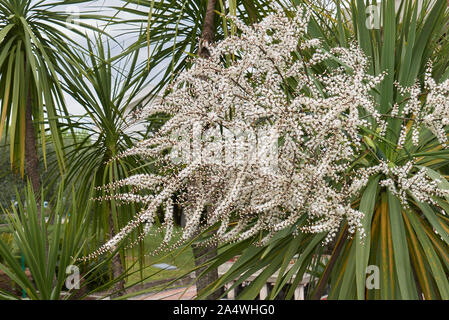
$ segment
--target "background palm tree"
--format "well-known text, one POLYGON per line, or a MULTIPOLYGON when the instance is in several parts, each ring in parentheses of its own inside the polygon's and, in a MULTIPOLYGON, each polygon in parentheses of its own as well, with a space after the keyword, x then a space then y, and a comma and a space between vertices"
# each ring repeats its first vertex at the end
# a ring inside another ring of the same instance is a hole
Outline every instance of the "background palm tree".
MULTIPOLYGON (((133 104, 139 105, 138 95, 146 83, 147 72, 138 70, 139 55, 137 51, 112 62, 111 48, 108 41, 104 42, 100 36, 94 41, 88 40, 88 55, 80 51, 74 52, 76 56, 76 64, 66 65, 67 71, 64 77, 64 90, 70 94, 84 109, 86 113, 85 117, 69 127, 82 130, 84 138, 66 146, 66 156, 69 164, 66 177, 67 185, 77 184, 78 200, 80 204, 91 202, 93 198, 98 200, 93 203, 90 219, 92 236, 90 250, 94 249, 122 228, 136 214, 136 207, 132 205, 121 204, 112 199, 102 199, 105 195, 105 191, 97 189, 140 172, 148 172, 149 168, 136 157, 131 156, 124 160, 115 158, 133 145, 143 135, 132 129, 133 120, 130 114, 133 104), (88 192, 93 187, 93 193, 88 192)), ((113 278, 119 278, 125 270, 125 251, 122 247, 119 255, 115 255, 112 261, 112 270, 113 278)), ((115 284, 116 293, 123 293, 125 283, 123 279, 115 284)), ((58 173, 55 169, 55 180, 59 179, 58 173)))
MULTIPOLYGON (((58 124, 61 116, 68 114, 64 101, 62 89, 59 80, 61 74, 65 72, 60 66, 70 58, 71 47, 79 45, 73 39, 73 35, 77 34, 83 36, 82 32, 75 28, 71 28, 71 16, 57 6, 74 3, 81 4, 89 1, 42 1, 20 0, 0 0, 0 107, 0 139, 4 133, 9 136, 10 146, 10 158, 11 166, 19 170, 23 178, 25 171, 30 180, 37 196, 40 196, 41 179, 39 169, 39 159, 37 151, 37 143, 39 134, 41 139, 45 157, 45 118, 51 133, 51 139, 54 144, 60 170, 64 168, 64 162, 61 133, 58 124)), ((81 21, 88 18, 102 20, 101 15, 80 15, 81 21)), ((94 27, 80 22, 79 27, 99 31, 94 27)), ((65 120, 70 123, 70 118, 65 120)))

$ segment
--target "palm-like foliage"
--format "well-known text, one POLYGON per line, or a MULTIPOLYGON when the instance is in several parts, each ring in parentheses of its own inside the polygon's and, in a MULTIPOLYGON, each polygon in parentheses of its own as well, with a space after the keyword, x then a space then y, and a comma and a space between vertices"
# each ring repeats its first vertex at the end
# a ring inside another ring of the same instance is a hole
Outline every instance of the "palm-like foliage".
MULTIPOLYGON (((62 71, 61 64, 69 58, 72 45, 76 44, 71 37, 75 34, 82 34, 78 29, 70 28, 71 18, 70 14, 61 10, 58 6, 89 1, 42 1, 20 0, 1 0, 0 5, 0 95, 1 106, 0 131, 0 139, 4 131, 9 133, 11 165, 19 168, 23 177, 26 166, 36 192, 40 189, 39 174, 37 166, 36 142, 37 138, 35 132, 40 130, 45 151, 45 138, 44 117, 47 116, 48 122, 60 167, 63 168, 62 140, 58 126, 58 117, 67 113, 60 84, 58 79, 62 71)), ((103 19, 98 15, 81 15, 80 19, 88 18, 103 19)), ((80 23, 80 27, 97 29, 86 24, 80 23)))
MULTIPOLYGON (((439 206, 424 204, 408 193, 407 198, 408 206, 404 206, 388 189, 379 185, 382 175, 372 176, 364 191, 353 203, 354 207, 365 213, 363 225, 367 235, 364 242, 360 242, 358 236, 348 238, 347 225, 342 225, 329 256, 325 256, 321 241, 325 235, 292 234, 296 227, 282 231, 265 247, 253 247, 250 242, 224 246, 221 254, 210 267, 215 267, 237 254, 242 254, 230 271, 209 288, 213 290, 233 280, 237 280, 236 285, 242 282, 257 271, 264 270, 238 297, 245 299, 254 299, 268 278, 275 272, 279 271, 278 280, 269 297, 274 299, 284 287, 287 291, 287 299, 292 297, 296 286, 306 272, 316 276, 308 286, 308 298, 320 298, 326 291, 330 299, 449 299, 449 237, 448 198, 434 198, 439 206), (380 271, 380 290, 365 288, 366 269, 370 265, 378 266, 380 271), (299 256, 293 265, 288 265, 295 255, 299 256), (285 286, 290 281, 293 285, 285 286)), ((378 104, 380 112, 389 120, 386 137, 381 137, 375 132, 367 132, 365 138, 365 152, 354 162, 354 166, 374 166, 382 159, 400 166, 413 159, 416 170, 425 167, 430 178, 442 181, 438 185, 445 190, 449 187, 446 174, 449 154, 429 130, 421 130, 419 146, 414 146, 409 131, 403 149, 397 148, 401 123, 410 127, 414 119, 391 117, 392 106, 397 103, 401 111, 409 97, 401 94, 393 83, 397 82, 402 86, 412 86, 416 78, 422 82, 428 59, 434 60, 434 76, 438 82, 447 79, 449 74, 448 43, 446 38, 448 11, 446 1, 437 1, 432 5, 426 0, 420 13, 415 1, 402 1, 398 13, 394 10, 395 1, 381 1, 381 20, 383 24, 380 29, 366 29, 366 4, 362 1, 343 3, 337 2, 335 19, 324 19, 315 13, 309 29, 311 36, 321 38, 330 48, 336 45, 347 46, 353 36, 371 61, 370 73, 375 75, 385 71, 387 75, 382 84, 372 93, 378 104)), ((297 225, 302 226, 305 221, 298 221, 297 225)), ((424 90, 423 102, 426 94, 424 90)))
POLYGON ((92 54, 88 56, 81 54, 77 58, 78 65, 72 68, 70 72, 66 74, 65 89, 85 110, 86 114, 78 123, 76 128, 83 131, 83 141, 77 141, 74 146, 77 147, 68 152, 67 156, 72 164, 67 176, 68 181, 84 181, 82 188, 89 188, 92 184, 93 178, 96 182, 95 186, 105 185, 103 179, 109 180, 109 175, 119 174, 120 177, 126 172, 138 166, 138 161, 135 157, 129 161, 137 161, 133 163, 109 161, 125 150, 143 134, 129 130, 133 123, 133 119, 130 115, 131 105, 138 105, 138 99, 137 94, 144 88, 146 72, 140 73, 136 68, 138 60, 138 53, 134 52, 133 56, 127 56, 122 63, 116 62, 112 65, 111 49, 108 43, 105 45, 100 38, 95 41, 95 46, 89 41, 88 49, 92 54), (99 170, 105 174, 96 174, 99 170), (76 169, 83 168, 83 173, 76 169))
POLYGON ((91 203, 78 203, 74 188, 70 194, 70 202, 63 197, 65 185, 61 183, 58 189, 58 195, 48 208, 44 210, 43 199, 39 207, 34 193, 30 185, 25 190, 22 200, 19 199, 17 207, 1 208, 7 217, 7 226, 2 231, 6 235, 11 235, 12 245, 7 243, 8 236, 0 238, 0 269, 21 289, 22 295, 13 292, 0 290, 0 299, 14 300, 24 298, 34 300, 53 300, 82 299, 92 293, 109 288, 124 278, 125 274, 111 280, 105 280, 98 286, 100 277, 104 277, 108 270, 104 270, 110 262, 113 256, 109 255, 97 263, 81 266, 76 259, 81 257, 89 241, 89 218, 92 207, 91 203), (50 214, 45 218, 45 211, 50 214), (70 272, 74 277, 70 279, 70 272), (11 250, 12 246, 17 250, 11 250), (79 276, 78 280, 74 272, 79 276), (77 272, 81 270, 81 275, 77 272), (17 255, 18 251, 21 256, 17 255))
MULTIPOLYGON (((62 188, 60 188, 55 207, 51 211, 49 226, 44 221, 44 205, 38 206, 32 188, 28 185, 23 202, 19 200, 17 208, 4 209, 8 219, 8 231, 12 233, 14 243, 18 248, 23 256, 26 264, 29 268, 33 281, 28 277, 22 267, 19 259, 9 249, 4 242, 0 240, 0 255, 5 264, 0 264, 0 269, 6 273, 26 294, 31 299, 53 300, 62 298, 61 294, 67 277, 66 269, 69 265, 74 263, 86 241, 85 237, 87 228, 86 219, 89 209, 89 205, 83 209, 76 206, 74 201, 70 210, 64 209, 62 198, 62 188)), ((4 299, 18 299, 11 292, 1 292, 0 296, 4 299)))
MULTIPOLYGON (((109 235, 122 227, 132 218, 136 211, 135 207, 126 205, 118 206, 115 200, 103 201, 98 199, 106 195, 104 191, 95 189, 93 194, 88 191, 92 187, 101 187, 134 174, 147 171, 148 167, 139 161, 139 157, 130 157, 123 161, 115 157, 131 147, 143 133, 132 130, 133 120, 129 111, 140 101, 138 95, 145 86, 147 71, 139 72, 137 68, 139 57, 137 50, 132 54, 112 63, 111 49, 108 42, 104 43, 99 37, 93 44, 90 40, 88 46, 90 55, 85 55, 79 51, 75 64, 66 67, 71 70, 65 75, 64 88, 84 108, 86 113, 82 120, 77 123, 76 128, 83 131, 83 139, 75 141, 73 145, 66 145, 66 155, 70 164, 66 178, 68 183, 76 184, 80 203, 92 202, 93 197, 100 201, 94 201, 92 214, 90 218, 92 235, 91 250, 102 243, 109 235)), ((116 265, 120 266, 119 260, 116 265)), ((122 259, 124 253, 122 249, 122 259)))

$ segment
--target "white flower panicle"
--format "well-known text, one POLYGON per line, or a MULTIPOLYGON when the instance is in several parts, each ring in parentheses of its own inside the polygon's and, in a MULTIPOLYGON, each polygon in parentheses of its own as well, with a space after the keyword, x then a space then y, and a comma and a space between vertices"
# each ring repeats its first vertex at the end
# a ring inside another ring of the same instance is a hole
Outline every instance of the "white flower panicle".
MULTIPOLYGON (((257 24, 247 26, 234 17, 231 18, 241 32, 238 36, 232 36, 209 48, 210 59, 197 58, 190 69, 181 73, 171 87, 171 91, 157 104, 145 106, 140 117, 147 117, 163 112, 172 116, 150 139, 141 142, 120 156, 135 154, 158 160, 165 170, 165 175, 137 175, 104 187, 106 192, 125 186, 132 186, 134 193, 118 194, 111 192, 118 200, 144 202, 144 209, 113 238, 88 258, 112 249, 143 222, 149 231, 159 207, 165 207, 164 222, 166 234, 163 242, 169 242, 173 231, 173 204, 171 198, 174 193, 180 194, 178 201, 183 209, 186 220, 182 239, 187 240, 205 228, 219 224, 212 241, 230 242, 242 240, 263 233, 263 243, 280 230, 297 224, 301 217, 307 216, 308 225, 298 227, 305 232, 328 233, 327 240, 332 240, 343 221, 347 221, 350 233, 360 232, 363 238, 362 213, 352 207, 353 198, 367 185, 370 176, 381 173, 390 178, 380 182, 404 200, 407 191, 420 200, 432 201, 432 195, 441 195, 431 180, 426 178, 424 171, 409 177, 413 164, 398 168, 382 162, 377 167, 354 170, 351 165, 360 154, 363 147, 363 136, 360 132, 361 127, 384 134, 386 124, 379 112, 370 92, 382 81, 384 74, 374 77, 367 73, 368 61, 362 51, 355 46, 325 50, 318 39, 308 39, 307 34, 308 12, 299 11, 293 19, 280 12, 267 17, 257 24), (323 73, 318 73, 313 67, 327 63, 331 66, 323 73), (313 53, 308 60, 303 55, 304 49, 313 53), (150 190, 152 194, 145 197, 145 190, 150 190)), ((412 87, 408 105, 400 110, 396 107, 396 114, 412 114, 431 127, 438 136, 444 122, 433 117, 423 118, 417 105, 418 93, 412 87)), ((428 97, 427 107, 435 116, 441 103, 448 103, 444 91, 449 84, 436 85, 427 80, 434 93, 428 97)))
POLYGON ((402 127, 400 136, 399 147, 402 148, 406 138, 407 134, 411 134, 413 145, 417 146, 419 142, 419 133, 421 128, 425 127, 431 131, 443 146, 447 147, 448 139, 445 128, 449 123, 449 78, 438 85, 432 77, 432 65, 430 62, 427 67, 424 79, 424 86, 422 89, 417 81, 414 86, 407 88, 403 88, 399 87, 399 92, 405 97, 407 101, 403 106, 398 108, 397 115, 405 121, 402 127), (412 122, 407 126, 405 123, 412 122))
POLYGON ((449 190, 441 189, 438 184, 442 181, 432 179, 427 173, 427 169, 425 167, 417 168, 411 160, 402 166, 398 166, 391 162, 381 161, 377 166, 361 169, 358 173, 367 184, 368 177, 380 174, 386 179, 378 181, 380 185, 385 187, 400 200, 404 207, 409 207, 409 202, 406 197, 410 196, 421 202, 425 202, 436 205, 438 204, 433 199, 433 197, 444 197, 449 196, 449 190))

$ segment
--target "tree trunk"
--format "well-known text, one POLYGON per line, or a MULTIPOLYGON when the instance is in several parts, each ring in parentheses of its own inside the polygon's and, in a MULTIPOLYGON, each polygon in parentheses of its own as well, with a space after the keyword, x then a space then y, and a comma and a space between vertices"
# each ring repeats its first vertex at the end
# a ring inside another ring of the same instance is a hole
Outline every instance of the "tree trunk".
MULTIPOLYGON (((113 279, 116 279, 123 275, 124 271, 124 270, 120 256, 120 252, 118 252, 112 259, 111 263, 111 267, 112 275, 113 279)), ((125 281, 126 280, 122 279, 117 282, 114 285, 112 289, 113 294, 112 292, 111 298, 115 298, 121 296, 125 293, 125 281)), ((112 217, 112 213, 110 213, 109 216, 109 224, 110 238, 112 238, 115 234, 113 219, 112 217)))
POLYGON ((201 58, 208 58, 210 55, 209 50, 204 46, 213 43, 215 38, 214 34, 215 28, 214 23, 215 13, 214 11, 216 6, 217 0, 209 0, 207 5, 206 14, 203 25, 202 36, 200 40, 199 47, 199 51, 198 53, 201 58))
MULTIPOLYGON (((199 266, 204 264, 215 257, 216 257, 217 253, 217 245, 212 246, 204 247, 196 245, 192 245, 193 255, 195 259, 195 266, 199 266)), ((196 285, 197 293, 199 293, 207 287, 212 283, 218 279, 218 269, 216 268, 210 271, 206 274, 200 277, 201 273, 208 267, 203 267, 195 271, 196 285)), ((206 297, 206 300, 218 300, 223 293, 223 290, 218 290, 206 297)))
POLYGON ((35 130, 32 118, 32 100, 31 93, 29 90, 28 94, 26 107, 25 122, 26 127, 25 134, 25 164, 26 174, 29 179, 31 183, 36 197, 36 201, 38 206, 38 214, 40 218, 40 206, 41 186, 39 166, 39 158, 36 144, 37 142, 35 130))
MULTIPOLYGON (((210 56, 209 50, 205 46, 213 43, 215 38, 214 34, 215 28, 214 24, 216 0, 209 0, 203 26, 202 37, 200 40, 198 53, 201 58, 209 58, 210 56)), ((195 266, 200 266, 217 256, 217 247, 216 245, 205 247, 194 245, 192 245, 194 259, 195 261, 195 266)), ((197 269, 195 273, 196 277, 196 284, 197 292, 200 292, 212 283, 218 279, 218 269, 215 269, 200 277, 200 274, 206 269, 204 268, 197 269)), ((217 300, 223 292, 222 290, 217 290, 206 298, 208 300, 217 300)))

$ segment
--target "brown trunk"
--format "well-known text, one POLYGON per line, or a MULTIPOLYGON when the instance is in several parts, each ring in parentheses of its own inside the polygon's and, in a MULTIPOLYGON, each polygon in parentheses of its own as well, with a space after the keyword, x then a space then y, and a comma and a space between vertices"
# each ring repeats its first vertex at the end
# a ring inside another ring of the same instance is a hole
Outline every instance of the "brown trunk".
MULTIPOLYGON (((199 56, 202 58, 209 58, 210 54, 208 49, 204 46, 214 42, 214 27, 215 9, 217 1, 215 0, 209 0, 208 3, 203 26, 202 37, 199 44, 199 56)), ((217 256, 217 245, 204 247, 192 245, 194 259, 195 261, 195 266, 200 266, 217 256)), ((215 269, 200 277, 200 274, 204 271, 206 267, 197 269, 195 273, 196 277, 196 286, 198 294, 212 283, 218 279, 218 269, 215 269)), ((217 300, 223 292, 222 290, 218 290, 205 298, 208 300, 217 300)))
POLYGON ((214 33, 214 23, 215 13, 214 11, 216 6, 217 0, 209 0, 208 3, 202 31, 202 36, 200 40, 199 47, 199 56, 202 58, 208 58, 210 55, 209 50, 204 46, 213 43, 215 38, 214 33))
MULTIPOLYGON (((117 253, 112 259, 111 263, 111 267, 112 275, 113 279, 116 279, 123 275, 124 271, 124 270, 120 256, 120 253, 117 253)), ((112 289, 113 294, 112 292, 111 298, 115 298, 121 296, 125 293, 125 281, 126 280, 122 279, 115 283, 115 284, 112 289)), ((112 215, 110 212, 109 217, 109 224, 110 238, 112 238, 115 234, 114 225, 112 215)))
MULTIPOLYGON (((217 246, 212 246, 204 247, 200 246, 192 245, 193 253, 195 260, 195 266, 199 266, 204 264, 214 258, 217 254, 217 246)), ((208 267, 203 267, 195 271, 196 285, 197 293, 201 292, 212 283, 218 279, 218 269, 216 268, 210 271, 204 275, 200 277, 201 273, 208 267)), ((223 290, 218 290, 213 293, 205 298, 207 300, 218 300, 223 293, 223 290)))
MULTIPOLYGON (((27 177, 30 181, 35 195, 38 222, 40 225, 42 217, 41 210, 41 185, 39 163, 39 157, 37 149, 37 139, 34 125, 32 117, 32 97, 31 90, 28 88, 28 93, 26 106, 25 117, 25 168, 27 177)), ((46 256, 48 256, 49 245, 48 236, 46 233, 44 238, 46 239, 45 246, 46 251, 45 252, 46 256)), ((56 284, 56 275, 52 281, 56 284)))
POLYGON ((25 119, 26 128, 25 133, 25 164, 26 174, 31 183, 36 197, 36 201, 38 206, 38 213, 40 218, 40 204, 41 186, 39 166, 39 157, 37 151, 36 143, 37 141, 36 137, 35 130, 32 118, 32 103, 31 92, 28 93, 27 101, 25 119))

